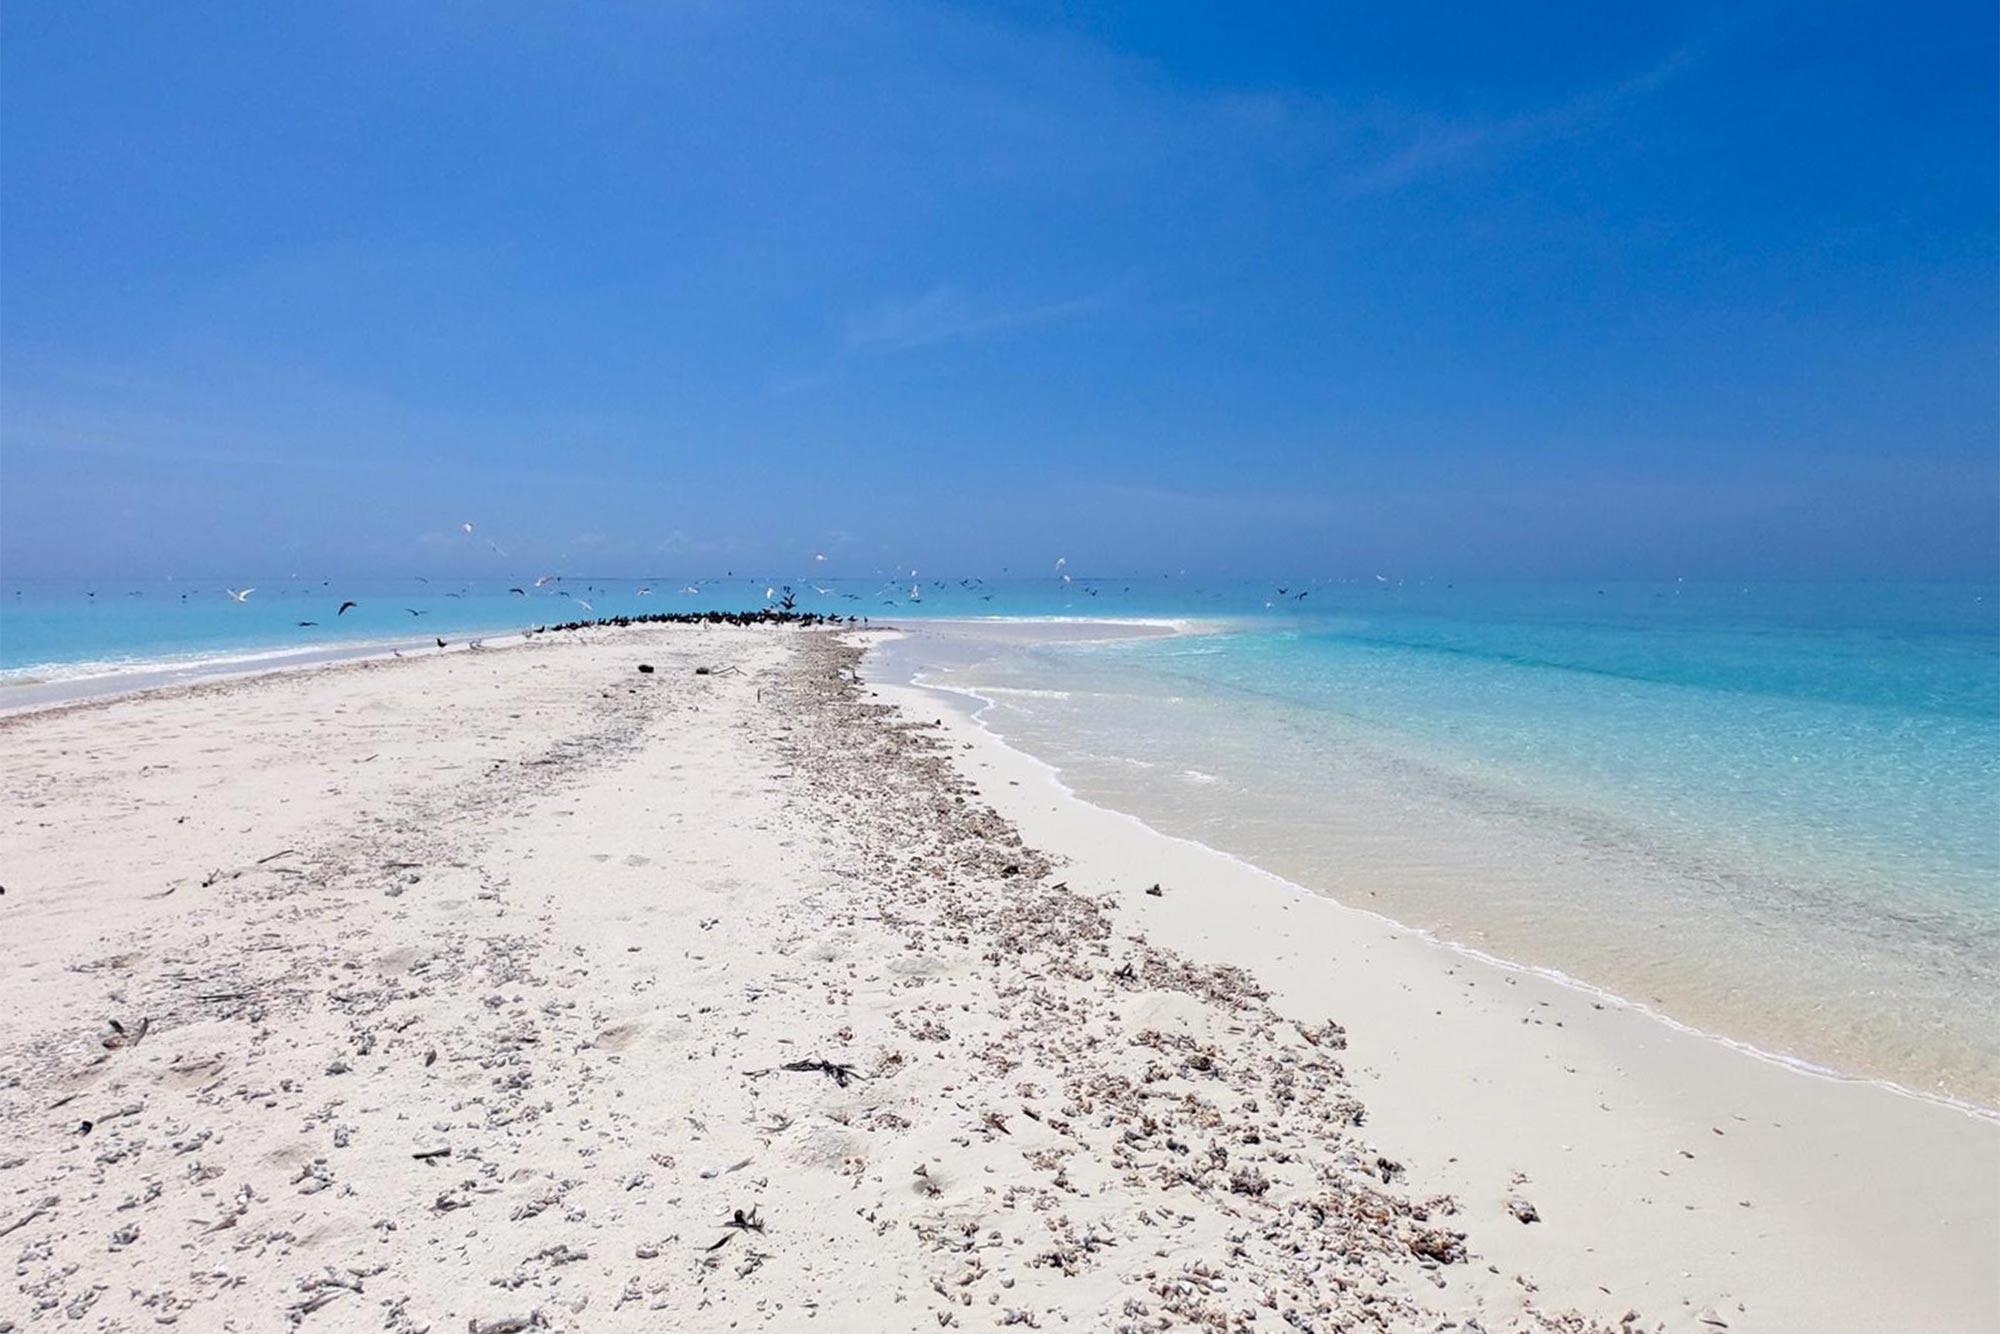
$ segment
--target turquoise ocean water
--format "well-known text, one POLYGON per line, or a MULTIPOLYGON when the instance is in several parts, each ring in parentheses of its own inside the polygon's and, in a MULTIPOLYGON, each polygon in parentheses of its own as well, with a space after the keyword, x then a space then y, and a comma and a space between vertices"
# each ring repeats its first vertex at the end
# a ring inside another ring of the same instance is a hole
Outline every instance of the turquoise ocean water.
MULTIPOLYGON (((1226 583, 1153 579, 976 581, 887 579, 789 580, 800 607, 909 622, 976 617, 1174 617, 1200 633, 1092 642, 1060 623, 1046 633, 917 632, 884 661, 982 700, 986 722, 1053 766, 1079 794, 1245 858, 1306 886, 1512 961, 1557 970, 1690 1024, 1817 1065, 1993 1106, 2000 1097, 2000 592, 1982 585, 1396 583, 1381 580, 1226 583)), ((557 585, 269 580, 240 605, 210 582, 0 584, 0 684, 279 648, 489 634, 594 613, 760 606, 781 580, 570 578, 557 585)))

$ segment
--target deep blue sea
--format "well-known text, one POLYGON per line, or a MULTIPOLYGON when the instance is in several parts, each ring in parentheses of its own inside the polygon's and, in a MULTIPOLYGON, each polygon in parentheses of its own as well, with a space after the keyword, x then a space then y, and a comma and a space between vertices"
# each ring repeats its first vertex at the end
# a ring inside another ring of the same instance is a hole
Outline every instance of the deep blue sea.
POLYGON ((269 579, 240 604, 213 581, 0 584, 0 685, 289 648, 489 635, 589 615, 759 606, 788 584, 801 608, 921 625, 971 617, 1048 618, 1049 634, 918 633, 892 655, 898 667, 981 700, 986 722, 1057 769, 1079 794, 1243 857, 1304 885, 1503 958, 1559 971, 1683 1021, 1811 1064, 2000 1105, 2000 589, 1976 584, 1519 583, 1197 579, 661 578, 568 577, 552 584, 269 579), (1165 618, 1194 633, 1093 642, 1065 618, 1165 618))

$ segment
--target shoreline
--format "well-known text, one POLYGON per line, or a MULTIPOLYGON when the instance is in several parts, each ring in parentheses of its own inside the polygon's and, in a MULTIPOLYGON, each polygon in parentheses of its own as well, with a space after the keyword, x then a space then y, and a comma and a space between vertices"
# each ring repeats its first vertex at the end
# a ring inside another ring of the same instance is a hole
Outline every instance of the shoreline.
POLYGON ((1304 886, 1243 856, 1155 826, 1135 814, 1104 805, 1080 794, 1064 780, 1059 767, 1019 747, 985 718, 998 702, 973 687, 953 686, 920 676, 902 684, 917 690, 976 701, 978 706, 968 714, 974 724, 1020 758, 1047 771, 1050 780, 1071 800, 1131 823, 1153 837, 1178 843, 1207 855, 1223 858, 1268 881, 1279 891, 1333 903, 1345 910, 1372 918, 1392 929, 1413 936, 1442 951, 1494 969, 1531 976, 1643 1016, 1678 1033, 1714 1043, 1726 1049, 1804 1076, 1839 1084, 1871 1087, 2000 1125, 2000 1108, 1871 1076, 1853 1074, 1805 1058, 1762 1048, 1751 1042, 1685 1022, 1648 1003, 1632 999, 1553 967, 1517 962, 1402 921, 1389 914, 1304 886))
MULTIPOLYGON (((304 644, 283 641, 118 659, 83 659, 32 663, 0 669, 0 714, 23 706, 4 703, 7 692, 32 689, 54 690, 128 680, 136 683, 79 693, 74 698, 130 692, 196 680, 250 674, 401 651, 435 650, 432 637, 365 638, 304 644)), ((1027 625, 1102 625, 1126 627, 1155 627, 1173 634, 1204 633, 1203 626, 1227 623, 1219 618, 1148 616, 1110 617, 999 614, 985 616, 953 615, 915 622, 926 626, 1022 624, 1027 625)), ((491 630, 455 630, 457 644, 477 639, 492 647, 519 641, 539 628, 559 623, 557 618, 524 624, 515 619, 491 630)), ((886 618, 866 628, 893 628, 895 622, 886 618)), ((624 613, 637 617, 647 612, 624 613)))
MULTIPOLYGON (((1249 862, 1075 795, 1053 766, 1017 748, 975 715, 985 704, 972 689, 877 679, 871 687, 909 712, 933 716, 1003 785, 981 787, 1032 841, 1070 853, 1073 868, 1107 876, 1138 862, 1145 877, 1214 881, 1185 921, 1165 930, 1162 902, 1139 898, 1147 931, 1196 954, 1245 966, 1282 999, 1339 1016, 1359 1043, 1364 1032, 1405 1045, 1428 1023, 1455 1021, 1447 1045, 1478 1068, 1476 1103, 1453 1071, 1392 1064, 1356 1072, 1358 1092, 1385 1120, 1423 1124, 1456 1150, 1428 1184, 1464 1199, 1484 1191, 1493 1226, 1502 1221, 1497 1182, 1524 1168, 1535 1183, 1561 1181, 1582 1232, 1575 1249, 1558 1261, 1527 1246, 1494 1250, 1501 1263, 1536 1268, 1542 1289, 1558 1301, 1585 1302, 1594 1290, 1630 1291, 1635 1275, 1649 1275, 1653 1288, 1673 1286, 1658 1256, 1672 1255, 1672 1271, 1706 1276, 1710 1306, 1736 1293, 1757 1292, 1746 1328, 1844 1328, 1868 1310, 1875 1325, 1974 1330, 2000 1312, 2000 1291, 1964 1274, 1959 1261, 2000 1245, 2000 1199, 1963 1181, 2000 1179, 2000 1120, 1988 1109, 1892 1084, 1819 1070, 1695 1028, 1550 971, 1494 959, 1305 888, 1249 862), (1642 1226, 1669 1174, 1689 1172, 1703 1148, 1751 1135, 1763 1141, 1747 1152, 1737 1143, 1702 1197, 1688 1198, 1688 1226, 1642 1226), (1856 1171, 1884 1145, 1925 1146, 1927 1185, 1854 1184, 1856 1171), (1457 1014, 1442 975, 1504 993, 1503 1013, 1457 1014), (1575 1098, 1560 1112, 1551 1099, 1579 1079, 1600 1080, 1611 1096, 1575 1098), (1789 1256, 1770 1255, 1769 1208, 1784 1213, 1789 1256), (1573 1152, 1594 1142, 1598 1161, 1589 1180, 1574 1180, 1573 1152), (1374 987, 1336 980, 1361 961, 1386 973, 1374 987), (1955 1286, 1959 1296, 1937 1308, 1919 1294, 1955 1286), (1628 1254, 1613 1257, 1605 1233, 1627 1233, 1628 1254), (1329 961, 1301 960, 1296 947, 1309 939, 1329 961), (1290 917, 1311 914, 1310 935, 1293 934, 1290 917), (1829 1220, 1872 1217, 1865 1233, 1829 1220), (1516 1043, 1522 1024, 1549 1041, 1516 1043), (1537 1012, 1562 1013, 1554 1035, 1537 1012), (1603 1126, 1612 1107, 1631 1120, 1603 1126)), ((1530 1240, 1501 1228, 1486 1234, 1488 1244, 1530 1240)))
MULTIPOLYGON (((1446 952, 1494 968, 1538 978, 1647 1017, 1669 1028, 1799 1074, 1836 1083, 1868 1086, 2000 1124, 2000 1107, 1879 1077, 1853 1073, 1678 1019, 1666 1010, 1550 966, 1521 962, 1453 939, 1379 911, 1304 886, 1245 857, 1150 825, 1142 817, 1092 802, 1069 786, 1054 766, 1019 748, 984 717, 998 702, 976 689, 925 679, 899 683, 976 702, 973 721, 1009 749, 1044 768, 1070 799, 1131 821, 1147 832, 1232 861, 1286 891, 1335 903, 1417 937, 1446 952)), ((275 648, 184 658, 142 659, 88 674, 21 681, 0 673, 0 718, 206 683, 248 679, 343 664, 512 647, 534 639, 538 626, 457 640, 440 650, 430 639, 368 640, 298 649, 275 648)), ((851 626, 841 633, 878 636, 880 644, 917 633, 966 627, 987 631, 997 626, 1111 627, 1121 632, 1100 637, 1111 643, 1138 629, 1170 637, 1211 633, 1230 624, 1228 618, 1152 616, 1078 616, 997 614, 879 621, 851 626)), ((1097 642, 1097 636, 1079 636, 1080 642, 1097 642)))
POLYGON ((531 632, 519 629, 474 636, 438 649, 433 639, 362 640, 295 649, 276 648, 178 658, 141 659, 117 663, 76 663, 75 667, 102 667, 106 670, 54 676, 22 677, 10 673, 48 670, 55 663, 0 672, 0 717, 44 710, 87 701, 127 697, 180 686, 250 678, 354 662, 386 660, 482 648, 503 648, 526 642, 531 632))
MULTIPOLYGON (((1151 834, 1236 863, 1285 891, 1334 903, 1419 938, 1446 952, 1493 968, 1538 978, 1647 1017, 1670 1029, 1793 1072, 1839 1084, 1866 1086, 2000 1124, 2000 1107, 1920 1088, 1886 1078, 1857 1074, 1680 1020, 1669 1012, 1551 966, 1525 963, 1460 942, 1382 912, 1309 888, 1236 853, 1157 828, 1136 815, 1094 803, 1068 786, 1055 766, 1019 748, 984 717, 998 702, 977 689, 927 679, 895 683, 977 702, 971 721, 1010 750, 1044 769, 1070 799, 1127 820, 1151 834)), ((532 641, 539 626, 460 639, 441 649, 429 640, 363 640, 301 649, 273 648, 187 658, 142 659, 89 674, 19 681, 0 673, 0 718, 40 712, 75 704, 131 697, 179 687, 291 673, 343 664, 511 647, 532 641)), ((954 615, 905 623, 889 619, 851 626, 839 633, 878 637, 878 643, 924 631, 1003 626, 1113 627, 1121 631, 1150 630, 1168 637, 1212 633, 1230 623, 1225 617, 997 615, 954 615)), ((1129 636, 1103 635, 1102 643, 1129 636)))

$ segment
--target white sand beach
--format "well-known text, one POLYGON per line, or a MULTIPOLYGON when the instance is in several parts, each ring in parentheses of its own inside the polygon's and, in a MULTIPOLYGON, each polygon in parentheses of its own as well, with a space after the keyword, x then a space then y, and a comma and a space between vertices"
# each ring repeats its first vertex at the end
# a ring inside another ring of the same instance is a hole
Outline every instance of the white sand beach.
POLYGON ((0 1232, 15 1266, 0 1294, 0 1329, 445 1331, 777 1329, 1976 1331, 2000 1326, 2000 1124, 1930 1102, 1787 1069, 1553 981, 1483 963, 1068 795, 1050 771, 984 732, 954 697, 874 679, 855 634, 677 626, 551 634, 516 646, 319 666, 44 709, 0 719, 0 1232))

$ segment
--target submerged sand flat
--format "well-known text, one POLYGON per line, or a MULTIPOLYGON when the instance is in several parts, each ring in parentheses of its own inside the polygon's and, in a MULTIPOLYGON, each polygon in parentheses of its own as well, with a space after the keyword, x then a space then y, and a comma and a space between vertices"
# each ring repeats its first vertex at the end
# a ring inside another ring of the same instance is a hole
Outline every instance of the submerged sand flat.
POLYGON ((16 1261, 0 1297, 0 1328, 477 1331, 634 1329, 1981 1329, 2000 1313, 1992 1272, 2000 1138, 1992 1124, 1873 1089, 1808 1079, 1565 992, 1575 1012, 1495 970, 1444 954, 1063 797, 1034 767, 919 693, 857 684, 859 650, 824 632, 669 627, 551 637, 523 645, 200 685, 0 720, 0 1239, 16 1261), (1321 985, 1335 958, 1348 990, 1321 985))

